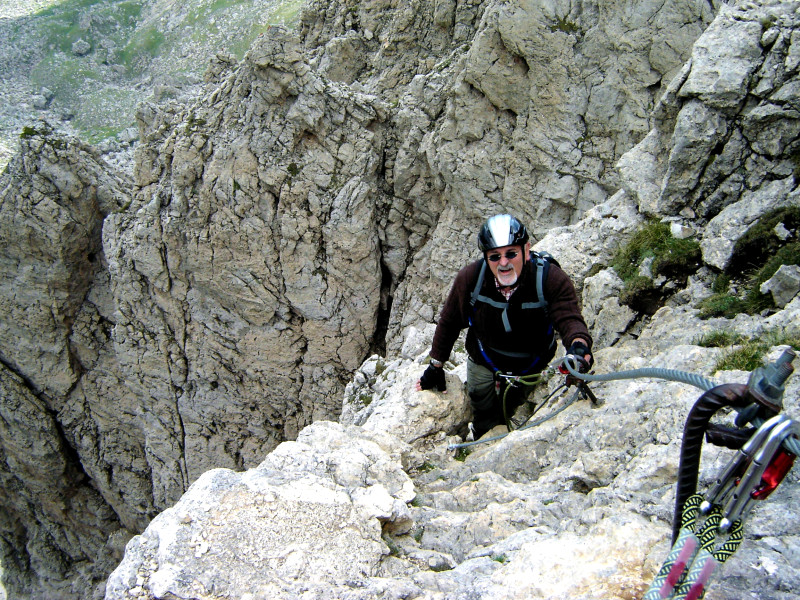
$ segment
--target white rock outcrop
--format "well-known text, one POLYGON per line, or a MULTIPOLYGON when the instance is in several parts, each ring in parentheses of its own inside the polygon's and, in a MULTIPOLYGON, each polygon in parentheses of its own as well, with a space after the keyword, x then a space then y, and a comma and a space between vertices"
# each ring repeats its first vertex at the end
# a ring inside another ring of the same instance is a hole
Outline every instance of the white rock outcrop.
MULTIPOLYGON (((317 423, 304 430, 296 442, 284 442, 258 467, 242 474, 216 470, 203 476, 175 507, 165 512, 127 546, 126 558, 110 578, 106 599, 166 597, 270 597, 291 599, 310 595, 322 599, 426 598, 597 599, 640 597, 668 552, 681 434, 687 412, 702 392, 689 384, 637 378, 590 385, 602 406, 580 400, 547 422, 473 449, 458 461, 446 445, 461 438, 433 433, 406 444, 392 434, 404 423, 425 432, 425 419, 372 420, 377 412, 360 426, 317 423), (365 508, 360 525, 351 516, 365 508)), ((790 557, 796 528, 786 516, 800 495, 798 479, 793 474, 770 499, 755 506, 742 547, 711 581, 708 597, 731 598, 757 590, 760 598, 785 599, 781 587, 799 579, 800 567, 790 557), (774 566, 782 577, 764 584, 763 570, 774 566)), ((680 370, 726 382, 746 382, 747 373, 710 371, 720 351, 695 346, 690 338, 701 329, 728 326, 732 332, 751 335, 765 326, 758 317, 739 318, 733 323, 700 321, 691 308, 662 308, 640 337, 597 352, 599 373, 650 367, 680 370)), ((390 363, 380 376, 381 402, 401 416, 410 395, 419 397, 418 411, 434 417, 448 401, 456 411, 460 403, 457 393, 409 392, 407 385, 422 370, 419 362, 390 363)), ((700 490, 706 490, 734 452, 705 444, 700 473, 700 490)), ((776 314, 773 326, 800 318, 798 301, 776 314)), ((800 378, 793 377, 786 389, 786 400, 800 393, 800 378)), ((557 376, 535 396, 539 400, 562 379, 557 376)), ((787 413, 798 418, 797 402, 787 403, 787 413)), ((774 360, 784 348, 775 347, 769 357, 774 360)))
POLYGON ((760 286, 760 291, 765 294, 770 293, 777 306, 783 308, 794 298, 800 293, 800 266, 794 265, 782 265, 777 271, 774 276, 760 286))
MULTIPOLYGON (((0 549, 4 583, 11 597, 99 598, 128 538, 139 533, 108 593, 143 598, 216 594, 204 568, 219 575, 220 595, 251 595, 256 566, 274 568, 263 595, 329 597, 632 597, 639 591, 665 550, 679 430, 696 392, 673 384, 642 382, 597 386, 603 407, 579 402, 556 419, 456 461, 445 445, 468 420, 462 347, 451 358, 448 395, 413 392, 442 302, 456 269, 476 256, 475 233, 482 219, 501 210, 513 212, 530 225, 537 249, 550 251, 573 277, 598 337, 598 369, 659 365, 709 373, 719 352, 694 345, 701 334, 721 330, 753 336, 800 322, 797 297, 769 316, 699 320, 696 307, 719 270, 729 268, 734 245, 766 209, 797 205, 798 2, 527 2, 424 0, 409 3, 310 1, 296 33, 276 26, 263 33, 240 62, 220 53, 208 68, 204 87, 191 102, 142 103, 137 113, 136 167, 131 177, 102 162, 90 148, 41 124, 25 130, 22 151, 0 176, 0 452, 0 549), (618 283, 607 268, 615 252, 649 216, 696 231, 703 251, 701 269, 655 315, 632 314, 616 301, 618 283), (321 527, 288 555, 245 546, 310 519, 316 509, 350 528, 321 527), (221 567, 191 565, 209 555, 201 536, 230 545, 221 567), (327 539, 333 544, 321 582, 308 580, 327 539), (241 535, 229 536, 216 510, 238 520, 241 535), (243 530, 257 516, 266 520, 249 542, 243 530), (604 547, 602 558, 579 547, 581 538, 604 547), (574 580, 542 579, 541 573, 570 571, 574 580), (170 509, 181 502, 193 516, 190 524, 170 509)), ((753 592, 778 600, 797 585, 791 512, 796 480, 754 515, 742 563, 730 563, 720 598, 753 592), (777 574, 766 590, 759 575, 777 574)), ((798 231, 789 223, 775 234, 790 244, 798 231)), ((710 451, 704 483, 723 454, 710 451)), ((721 374, 739 382, 746 374, 721 374)))
POLYGON ((381 524, 390 522, 397 526, 410 519, 407 503, 414 499, 413 485, 401 467, 402 442, 387 434, 378 435, 321 421, 303 430, 297 441, 282 443, 259 467, 240 474, 223 468, 206 472, 192 485, 180 502, 157 517, 145 533, 129 543, 125 558, 109 579, 105 597, 109 600, 135 597, 137 588, 146 597, 268 597, 279 598, 298 597, 310 591, 328 597, 373 573, 387 548, 381 539, 381 524))

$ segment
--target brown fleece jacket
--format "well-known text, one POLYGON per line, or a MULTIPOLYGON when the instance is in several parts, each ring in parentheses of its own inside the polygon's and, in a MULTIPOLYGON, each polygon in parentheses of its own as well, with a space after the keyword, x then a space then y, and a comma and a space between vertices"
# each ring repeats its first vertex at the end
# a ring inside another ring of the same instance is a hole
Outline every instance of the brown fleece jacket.
POLYGON ((478 301, 473 308, 469 301, 476 284, 484 260, 479 260, 461 269, 457 275, 441 312, 432 344, 431 357, 442 362, 446 361, 461 330, 469 326, 465 350, 476 363, 516 374, 541 371, 554 356, 553 325, 560 336, 565 347, 569 347, 576 338, 583 338, 591 348, 592 339, 579 309, 576 292, 570 279, 558 265, 551 264, 543 287, 548 310, 524 308, 523 304, 539 301, 536 289, 535 262, 528 260, 520 276, 518 287, 507 302, 497 289, 494 277, 487 266, 481 292, 491 303, 478 301))

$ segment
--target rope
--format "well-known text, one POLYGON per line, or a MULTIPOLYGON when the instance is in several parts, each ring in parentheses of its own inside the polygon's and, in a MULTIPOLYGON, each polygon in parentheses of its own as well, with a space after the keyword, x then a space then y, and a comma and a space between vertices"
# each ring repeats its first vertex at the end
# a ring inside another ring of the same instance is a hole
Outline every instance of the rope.
POLYGON ((502 406, 504 419, 510 432, 513 428, 512 425, 512 421, 508 415, 507 410, 507 399, 510 388, 515 386, 518 383, 524 386, 533 387, 542 381, 543 376, 539 373, 514 377, 499 375, 506 379, 506 383, 502 399, 502 406))
POLYGON ((714 547, 717 537, 718 527, 722 518, 722 508, 715 504, 702 522, 698 522, 698 512, 703 499, 702 495, 694 494, 687 499, 682 512, 682 524, 679 536, 644 596, 642 600, 699 600, 703 598, 708 580, 717 566, 723 564, 739 547, 744 537, 742 520, 736 520, 727 538, 718 548, 714 547), (694 532, 699 524, 699 530, 694 532))
POLYGON ((680 578, 686 566, 692 563, 699 542, 693 531, 702 497, 693 494, 685 503, 682 515, 682 523, 680 534, 644 596, 642 600, 662 600, 667 597, 672 589, 680 583, 680 578))
POLYGON ((737 520, 733 527, 727 540, 718 548, 714 550, 714 544, 716 540, 717 529, 722 518, 720 506, 715 506, 698 536, 701 543, 701 548, 687 572, 684 580, 676 590, 674 599, 699 600, 703 598, 710 577, 717 566, 723 564, 739 547, 743 538, 743 526, 741 520, 737 520))
POLYGON ((588 382, 600 382, 627 379, 646 378, 656 378, 688 384, 706 391, 710 390, 717 385, 714 381, 700 375, 678 370, 661 368, 645 368, 595 375, 580 373, 568 355, 562 359, 562 364, 567 368, 572 376, 588 382))
MULTIPOLYGON (((714 381, 703 376, 679 370, 660 368, 643 368, 597 375, 581 373, 575 368, 575 361, 566 356, 559 363, 564 365, 573 377, 588 382, 604 382, 617 380, 643 378, 654 378, 688 384, 706 391, 718 386, 714 381)), ((448 445, 448 450, 453 450, 504 439, 509 433, 505 433, 495 437, 469 442, 448 445)), ((557 411, 542 420, 527 424, 519 430, 537 425, 557 415, 576 400, 581 391, 578 391, 570 401, 557 411)), ((800 455, 800 441, 790 436, 784 442, 784 446, 795 455, 800 455)), ((541 378, 541 373, 515 378, 524 383, 525 378, 530 378, 531 383, 525 385, 535 385, 541 378), (534 383, 533 377, 538 378, 534 383)), ((503 412, 508 427, 510 422, 506 413, 506 396, 510 386, 506 386, 503 398, 503 412)), ((759 418, 752 421, 756 426, 760 425, 759 418)), ((551 393, 542 405, 553 395, 551 393)))
MULTIPOLYGON (((677 370, 658 368, 647 368, 596 375, 590 375, 579 372, 569 357, 564 357, 561 361, 573 376, 584 381, 609 381, 623 379, 631 379, 647 377, 664 379, 689 384, 706 391, 716 386, 713 381, 699 375, 677 370)), ((505 438, 509 433, 505 433, 498 436, 474 441, 448 445, 448 450, 454 450, 499 440, 505 438)), ((540 424, 554 417, 576 401, 580 393, 579 389, 573 398, 558 410, 544 418, 519 428, 520 430, 540 424)), ((541 373, 514 378, 523 382, 528 377, 531 382, 535 376, 538 380, 528 385, 535 385, 541 378, 541 373)), ((510 423, 506 411, 506 395, 510 386, 507 386, 503 397, 503 412, 508 427, 510 423)), ((553 395, 551 393, 542 405, 553 395)))

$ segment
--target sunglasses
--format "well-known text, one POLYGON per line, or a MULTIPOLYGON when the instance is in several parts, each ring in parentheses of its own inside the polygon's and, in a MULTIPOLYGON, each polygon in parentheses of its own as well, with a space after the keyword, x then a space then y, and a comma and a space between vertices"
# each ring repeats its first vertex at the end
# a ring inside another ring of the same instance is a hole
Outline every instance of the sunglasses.
POLYGON ((506 251, 504 255, 500 253, 488 255, 487 259, 492 262, 499 262, 503 256, 509 261, 515 259, 521 252, 514 250, 506 251))

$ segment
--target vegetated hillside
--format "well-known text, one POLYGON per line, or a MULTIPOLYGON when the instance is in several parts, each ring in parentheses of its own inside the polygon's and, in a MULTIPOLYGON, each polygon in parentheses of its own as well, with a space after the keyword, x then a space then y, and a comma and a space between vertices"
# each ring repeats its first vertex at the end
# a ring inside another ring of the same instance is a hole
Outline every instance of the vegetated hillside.
MULTIPOLYGON (((17 147, 17 138, 23 125, 40 114, 58 122, 66 129, 93 143, 117 136, 134 125, 135 105, 145 98, 164 100, 181 97, 201 80, 209 58, 220 51, 241 58, 253 39, 273 24, 293 24, 303 0, 201 0, 194 2, 176 2, 165 0, 69 0, 58 2, 33 1, 0 8, 0 166, 4 166, 17 147)), ((128 142, 135 134, 127 131, 121 138, 128 142)))

